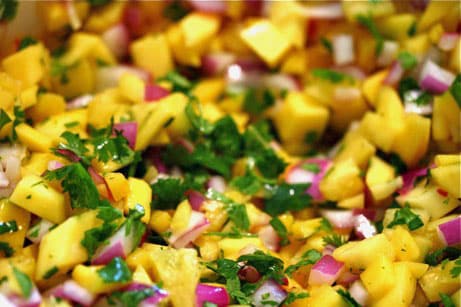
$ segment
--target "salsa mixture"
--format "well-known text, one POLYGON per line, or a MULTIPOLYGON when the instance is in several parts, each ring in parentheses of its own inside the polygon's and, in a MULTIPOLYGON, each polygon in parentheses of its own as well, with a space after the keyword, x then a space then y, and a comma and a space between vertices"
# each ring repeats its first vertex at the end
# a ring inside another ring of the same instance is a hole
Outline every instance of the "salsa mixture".
POLYGON ((461 241, 460 190, 461 38, 460 3, 456 1, 398 1, 374 0, 352 1, 219 1, 113 1, 107 0, 23 2, 0 0, 0 307, 128 306, 221 307, 230 306, 351 307, 362 306, 460 306, 461 241))

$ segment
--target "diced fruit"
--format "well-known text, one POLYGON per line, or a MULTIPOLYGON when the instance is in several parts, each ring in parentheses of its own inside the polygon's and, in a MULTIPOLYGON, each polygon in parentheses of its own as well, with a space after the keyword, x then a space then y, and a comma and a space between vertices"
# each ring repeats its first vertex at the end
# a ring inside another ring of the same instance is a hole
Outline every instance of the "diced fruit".
POLYGON ((120 77, 118 87, 121 95, 125 98, 133 103, 140 103, 144 101, 145 85, 144 81, 140 78, 134 75, 129 73, 125 73, 120 77))
POLYGON ((260 249, 264 246, 259 237, 257 238, 244 238, 240 239, 226 238, 223 239, 218 242, 219 249, 223 251, 223 257, 232 259, 236 259, 240 256, 239 252, 248 246, 253 247, 260 249))
POLYGON ((43 152, 49 152, 50 148, 52 148, 54 144, 53 139, 24 123, 23 123, 15 127, 15 130, 17 134, 19 141, 27 146, 30 150, 34 151, 43 152))
POLYGON ((0 199, 0 222, 6 223, 14 221, 16 223, 17 231, 0 234, 0 241, 8 243, 14 250, 18 250, 22 248, 24 243, 26 233, 29 227, 30 219, 30 213, 27 211, 15 205, 6 199, 0 199))
POLYGON ((364 185, 360 175, 360 170, 351 158, 348 160, 334 163, 321 181, 319 187, 322 194, 328 200, 336 201, 345 199, 359 194, 363 191, 364 185))
POLYGON ((366 15, 370 14, 372 17, 377 18, 392 15, 395 11, 394 5, 391 1, 373 2, 360 2, 352 0, 345 0, 341 2, 345 14, 348 20, 352 22, 356 21, 357 15, 366 15))
POLYGON ((33 122, 39 122, 44 120, 53 115, 63 113, 66 108, 66 103, 63 97, 59 95, 51 93, 43 93, 38 96, 37 102, 31 109, 27 110, 27 114, 35 121, 33 122))
POLYGON ((373 306, 385 307, 386 306, 399 306, 404 307, 410 305, 413 299, 415 293, 416 287, 416 280, 413 276, 409 268, 405 264, 399 263, 393 263, 394 271, 395 281, 392 289, 388 292, 379 300, 374 302, 373 306))
POLYGON ((390 241, 393 247, 396 256, 396 260, 403 261, 423 261, 421 253, 418 246, 409 231, 399 225, 392 230, 388 229, 384 232, 390 241))
POLYGON ((435 184, 445 191, 447 191, 452 197, 457 198, 461 198, 461 194, 460 171, 461 165, 459 162, 456 164, 452 164, 444 166, 441 166, 431 169, 431 177, 435 184))
POLYGON ((130 45, 130 49, 135 65, 145 69, 156 78, 163 76, 173 69, 174 65, 172 59, 171 52, 165 35, 160 34, 155 36, 150 35, 141 38, 135 41, 130 45))
POLYGON ((307 306, 313 306, 336 307, 345 307, 349 305, 346 302, 335 290, 335 289, 330 286, 326 285, 321 286, 313 289, 308 300, 307 306))
POLYGON ((124 208, 125 212, 129 212, 129 209, 133 209, 137 204, 141 205, 144 209, 144 215, 141 219, 141 222, 148 223, 150 218, 150 204, 152 196, 152 191, 149 185, 143 180, 132 177, 128 177, 128 193, 126 197, 126 200, 124 208))
POLYGON ((361 279, 365 287, 370 295, 372 299, 376 300, 382 298, 387 292, 391 290, 395 282, 394 266, 391 259, 383 255, 376 255, 369 265, 365 270, 360 276, 361 279))
POLYGON ((220 24, 220 20, 217 15, 198 13, 200 12, 195 12, 188 15, 180 21, 179 25, 183 33, 186 47, 191 49, 198 50, 202 49, 211 39, 216 34, 219 29, 220 24))
POLYGON ((357 165, 363 170, 368 164, 370 159, 374 154, 376 149, 368 140, 361 135, 357 133, 352 132, 347 134, 342 143, 339 151, 335 157, 334 161, 343 161, 352 158, 357 165))
POLYGON ((448 92, 442 95, 434 97, 433 111, 432 124, 432 138, 437 141, 442 141, 446 140, 457 144, 461 143, 461 139, 459 131, 461 130, 461 117, 458 105, 451 94, 448 92))
POLYGON ((192 209, 188 201, 189 200, 185 200, 179 204, 172 218, 170 227, 173 233, 179 233, 184 231, 187 227, 188 226, 192 211, 192 209))
MULTIPOLYGON (((114 200, 115 201, 119 201, 127 196, 129 192, 129 183, 122 173, 106 173, 108 174, 104 174, 104 179, 111 193, 111 195, 114 200)), ((127 206, 130 208, 132 207, 127 206)))
POLYGON ((102 279, 98 273, 98 270, 104 266, 85 266, 80 264, 75 267, 72 273, 72 277, 78 284, 87 289, 92 293, 97 295, 114 291, 124 286, 126 283, 117 282, 115 283, 107 283, 102 279))
POLYGON ((387 69, 378 72, 370 76, 363 81, 362 86, 362 90, 364 95, 369 103, 370 104, 375 107, 377 106, 377 99, 379 90, 382 84, 382 83, 387 76, 389 72, 387 69))
POLYGON ((444 293, 450 295, 456 291, 459 287, 459 277, 453 277, 450 272, 453 268, 455 266, 454 261, 449 261, 446 263, 442 263, 435 267, 430 267, 428 271, 419 279, 419 284, 423 290, 426 296, 430 302, 435 302, 440 300, 439 293, 444 293))
POLYGON ((41 177, 34 175, 29 175, 22 178, 20 182, 17 185, 10 198, 10 201, 28 211, 57 224, 62 222, 66 219, 68 208, 64 195, 56 190, 45 182, 41 177))

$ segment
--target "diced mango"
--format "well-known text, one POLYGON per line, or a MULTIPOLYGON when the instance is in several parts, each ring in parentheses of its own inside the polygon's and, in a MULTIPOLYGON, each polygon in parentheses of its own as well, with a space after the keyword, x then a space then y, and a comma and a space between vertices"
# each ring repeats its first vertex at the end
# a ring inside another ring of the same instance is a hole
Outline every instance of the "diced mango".
POLYGON ((19 141, 28 147, 32 151, 45 152, 49 152, 51 148, 52 148, 54 144, 53 139, 28 125, 23 123, 15 127, 15 130, 17 134, 19 141))
POLYGON ((447 92, 447 93, 440 95, 434 97, 433 111, 432 124, 432 138, 437 141, 448 140, 457 144, 461 143, 461 137, 459 132, 461 129, 461 116, 458 105, 451 94, 447 92))
POLYGON ((224 258, 236 259, 240 256, 239 252, 246 247, 250 246, 255 247, 259 249, 263 249, 263 245, 264 246, 259 237, 257 238, 250 237, 250 238, 235 239, 233 238, 225 238, 219 241, 218 244, 219 248, 222 252, 224 258))
POLYGON ((184 65, 187 65, 195 67, 199 67, 201 63, 201 58, 200 53, 196 50, 194 50, 185 46, 185 41, 183 32, 179 25, 172 25, 167 31, 167 39, 173 55, 175 60, 184 65))
POLYGON ((221 78, 211 78, 207 79, 203 79, 194 87, 193 92, 194 96, 196 96, 200 102, 204 103, 215 102, 225 89, 225 80, 221 78))
POLYGON ((300 220, 295 220, 292 225, 292 228, 293 236, 298 239, 304 239, 309 237, 315 233, 316 233, 318 229, 321 225, 322 218, 314 218, 316 219, 300 220))
POLYGON ((152 281, 150 277, 146 271, 143 267, 139 265, 139 267, 138 265, 133 273, 132 278, 133 282, 136 282, 148 285, 152 285, 153 282, 152 281))
POLYGON ((439 154, 434 157, 434 161, 436 165, 436 166, 440 167, 441 166, 447 166, 453 164, 457 164, 461 163, 461 155, 447 155, 439 154))
POLYGON ((8 258, 4 258, 0 259, 0 279, 7 278, 9 286, 18 293, 21 293, 21 288, 18 282, 14 273, 14 268, 15 268, 30 277, 33 281, 36 264, 35 258, 37 253, 37 245, 32 245, 23 249, 20 253, 16 253, 14 257, 8 258))
POLYGON ((420 33, 427 29, 432 25, 443 19, 447 15, 452 11, 458 9, 455 7, 459 6, 455 3, 442 1, 431 1, 428 5, 423 14, 418 21, 417 28, 420 33))
POLYGON ((368 102, 370 104, 375 107, 377 106, 377 101, 378 93, 382 83, 387 76, 390 70, 386 69, 381 71, 380 71, 368 77, 363 81, 362 86, 362 91, 368 102))
POLYGON ((361 193, 357 195, 349 198, 344 199, 338 202, 337 205, 339 208, 352 209, 360 209, 365 207, 365 197, 364 193, 361 193))
POLYGON ((43 93, 39 95, 38 94, 37 103, 27 111, 27 115, 31 117, 34 122, 40 122, 53 115, 63 113, 66 109, 66 103, 64 99, 61 95, 50 93, 43 93))
POLYGON ((351 159, 338 162, 333 164, 321 181, 319 187, 324 197, 329 200, 336 201, 355 196, 363 192, 364 186, 363 181, 360 176, 360 170, 353 160, 351 159))
POLYGON ((194 12, 189 14, 178 23, 183 33, 186 47, 197 50, 203 48, 218 31, 220 26, 220 18, 216 15, 209 14, 205 14, 198 12, 194 12))
POLYGON ((459 162, 456 164, 452 164, 444 166, 441 166, 431 169, 431 177, 435 184, 441 188, 449 193, 452 197, 457 198, 461 198, 461 194, 460 171, 461 165, 459 162))
POLYGON ((377 2, 365 2, 350 0, 343 0, 342 3, 343 10, 347 18, 351 22, 355 22, 358 15, 370 15, 375 18, 377 18, 392 15, 395 11, 395 7, 392 1, 388 0, 377 2))
MULTIPOLYGON (((64 75, 53 76, 52 81, 54 91, 68 98, 72 98, 89 93, 93 92, 95 85, 95 70, 91 63, 89 59, 83 58, 82 59, 76 60, 76 62, 68 65, 68 69, 64 75)), ((65 63, 60 65, 66 65, 65 63)))
MULTIPOLYGON (((88 123, 92 125, 97 128, 105 127, 110 124, 111 118, 113 117, 115 122, 118 122, 118 119, 121 115, 126 113, 129 109, 128 101, 123 97, 117 89, 107 90, 94 96, 94 98, 89 104, 87 109, 88 113, 88 123)), ((143 104, 133 106, 133 108, 137 106, 145 106, 143 104)), ((148 106, 158 106, 155 104, 151 104, 148 106)))
POLYGON ((132 177, 128 177, 128 194, 126 197, 126 201, 124 207, 125 212, 127 212, 131 209, 135 208, 137 204, 141 205, 144 209, 145 213, 141 220, 141 221, 148 224, 151 214, 150 204, 152 197, 152 191, 149 185, 144 180, 132 177))
POLYGON ((4 223, 14 221, 17 227, 17 231, 4 233, 0 235, 0 241, 8 243, 14 250, 18 250, 22 249, 24 242, 26 233, 29 227, 30 219, 30 213, 22 208, 15 205, 6 199, 0 199, 0 221, 4 223))
POLYGON ((92 10, 90 16, 85 21, 84 28, 86 31, 100 33, 119 22, 122 20, 125 7, 126 7, 127 3, 122 1, 114 1, 116 2, 111 2, 104 6, 104 10, 92 10))
POLYGON ((163 76, 174 68, 174 65, 169 45, 165 35, 163 34, 159 34, 154 36, 151 35, 143 37, 133 42, 130 46, 130 51, 135 65, 145 69, 155 78, 163 76))
POLYGON ((71 217, 45 235, 41 242, 37 259, 37 269, 35 275, 36 280, 43 280, 46 273, 55 268, 61 273, 65 273, 76 265, 84 262, 88 260, 88 254, 86 249, 80 243, 84 236, 85 231, 98 226, 103 222, 96 217, 98 211, 92 210, 79 215, 71 217))
POLYGON ((349 305, 345 301, 331 286, 325 285, 320 286, 311 290, 308 300, 308 304, 305 306, 313 306, 334 307, 345 307, 349 305))
POLYGON ((409 29, 411 28, 416 21, 416 16, 413 14, 405 13, 403 14, 394 14, 385 18, 381 19, 377 22, 377 26, 380 32, 386 37, 391 38, 395 40, 404 40, 408 38, 409 29))
POLYGON ((85 138, 87 135, 86 131, 87 125, 87 114, 88 114, 86 109, 80 109, 76 110, 73 110, 50 116, 46 121, 42 122, 36 126, 37 131, 47 136, 52 138, 54 142, 62 142, 61 134, 67 131, 79 134, 80 138, 85 138))
POLYGON ((111 292, 123 287, 127 283, 118 282, 112 283, 108 283, 103 280, 97 272, 104 266, 85 266, 80 264, 75 267, 72 273, 72 277, 78 284, 87 289, 92 293, 96 295, 111 292))
POLYGON ((419 261, 423 260, 421 256, 422 256, 418 246, 409 231, 404 228, 400 226, 396 226, 394 230, 386 229, 384 233, 390 241, 394 249, 396 260, 403 261, 419 261))
POLYGON ((124 73, 119 80, 118 87, 121 95, 125 98, 133 103, 139 103, 144 101, 145 87, 144 81, 140 78, 134 75, 129 73, 124 73))
POLYGON ((370 263, 368 267, 360 274, 360 278, 364 286, 370 295, 372 299, 377 300, 384 296, 387 292, 391 290, 395 282, 394 266, 390 258, 380 254, 376 254, 374 258, 370 263))
POLYGON ((403 261, 399 263, 406 265, 409 269, 415 279, 418 279, 424 275, 429 268, 429 265, 424 263, 416 262, 403 261))
POLYGON ((406 50, 411 53, 419 56, 423 56, 428 50, 431 45, 431 43, 429 37, 427 33, 423 33, 409 38, 403 42, 403 49, 406 50))
POLYGON ((452 276, 450 272, 455 265, 453 260, 446 263, 442 263, 434 267, 430 267, 428 270, 418 281, 426 296, 430 302, 435 302, 440 300, 439 294, 444 293, 450 295, 459 289, 459 278, 452 276))
POLYGON ((281 33, 274 24, 267 20, 261 20, 251 24, 240 32, 240 35, 244 42, 260 57, 271 67, 276 66, 283 56, 291 47, 291 41, 281 33))
POLYGON ((47 184, 41 177, 34 175, 29 175, 22 178, 18 184, 10 197, 10 201, 28 211, 33 213, 54 223, 60 223, 65 220, 68 207, 64 195, 47 184))
POLYGON ((413 299, 415 293, 416 287, 416 280, 413 276, 409 268, 405 264, 399 263, 394 263, 394 271, 395 281, 392 289, 383 297, 378 301, 374 302, 373 306, 385 307, 390 306, 399 306, 404 307, 410 305, 413 299))
POLYGON ((38 86, 36 85, 33 86, 28 88, 21 92, 20 97, 22 109, 26 109, 36 104, 37 102, 37 96, 38 86))
POLYGON ((368 165, 370 158, 375 154, 376 148, 365 138, 361 135, 357 133, 348 133, 344 139, 341 146, 341 150, 338 150, 338 152, 334 159, 337 162, 346 160, 353 159, 357 166, 363 169, 368 165))
POLYGON ((115 64, 116 60, 100 36, 93 34, 81 32, 75 32, 71 37, 68 43, 68 47, 66 52, 61 58, 62 63, 67 65, 71 65, 82 59, 89 59, 93 64, 97 64, 98 61, 108 64, 115 64))
POLYGON ((186 199, 179 204, 172 218, 170 227, 173 233, 180 233, 186 229, 189 223, 192 211, 191 205, 189 203, 187 199, 186 199))
POLYGON ((369 141, 385 152, 389 152, 394 142, 396 136, 393 132, 388 121, 378 114, 371 112, 367 112, 361 120, 359 128, 359 132, 363 134, 369 141))
POLYGON ((337 248, 333 253, 334 258, 345 263, 347 267, 358 270, 368 268, 371 264, 374 258, 369 255, 382 255, 392 260, 394 260, 395 255, 391 244, 384 234, 379 234, 361 241, 350 242, 337 248))
POLYGON ((113 198, 115 202, 119 201, 128 195, 129 191, 129 183, 125 177, 122 173, 106 173, 108 174, 104 174, 104 179, 111 193, 112 198, 113 198))
POLYGON ((167 230, 170 226, 171 220, 171 216, 167 213, 169 212, 158 210, 153 210, 151 216, 149 225, 155 232, 160 233, 167 231, 167 230))

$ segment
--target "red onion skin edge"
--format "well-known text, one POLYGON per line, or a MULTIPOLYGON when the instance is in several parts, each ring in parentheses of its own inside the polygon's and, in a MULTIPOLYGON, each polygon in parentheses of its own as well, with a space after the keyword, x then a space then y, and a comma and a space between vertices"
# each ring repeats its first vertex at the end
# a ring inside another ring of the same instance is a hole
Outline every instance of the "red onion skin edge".
POLYGON ((118 241, 117 243, 112 246, 108 247, 105 247, 101 253, 93 258, 92 263, 94 265, 100 265, 109 263, 113 258, 118 257, 126 258, 126 254, 125 254, 122 242, 118 241))
POLYGON ((123 123, 118 123, 114 124, 113 129, 121 132, 122 136, 124 136, 127 140, 130 147, 130 148, 134 149, 136 144, 136 140, 137 136, 138 126, 137 122, 121 122, 123 123))
POLYGON ((206 199, 200 192, 193 190, 189 190, 185 193, 188 198, 189 202, 191 206, 194 211, 200 211, 201 208, 203 204, 206 199))
POLYGON ((442 224, 438 225, 438 231, 441 238, 444 242, 446 245, 450 246, 460 244, 461 240, 461 217, 459 216, 449 221, 442 224))
POLYGON ((144 100, 147 102, 155 102, 169 95, 170 91, 158 85, 154 84, 149 84, 145 86, 144 100))
POLYGON ((224 287, 219 287, 198 283, 196 290, 196 307, 202 307, 205 302, 210 302, 215 304, 219 307, 225 307, 229 305, 230 301, 229 295, 224 287))

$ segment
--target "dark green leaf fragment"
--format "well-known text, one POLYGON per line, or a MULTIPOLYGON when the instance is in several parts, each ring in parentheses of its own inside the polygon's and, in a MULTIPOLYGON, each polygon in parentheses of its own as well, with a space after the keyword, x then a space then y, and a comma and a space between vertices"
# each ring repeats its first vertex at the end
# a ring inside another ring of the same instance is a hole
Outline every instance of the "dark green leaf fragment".
POLYGON ((461 74, 458 74, 452 84, 449 90, 451 94, 455 100, 459 108, 461 108, 461 74))
POLYGON ((10 233, 18 231, 18 229, 17 224, 15 220, 12 220, 4 222, 0 221, 0 234, 10 233))
POLYGON ((132 274, 124 260, 120 257, 116 257, 110 261, 107 265, 97 271, 98 274, 105 283, 116 283, 129 282, 132 278, 132 274))
POLYGON ((304 266, 314 264, 322 257, 322 254, 316 250, 312 249, 307 251, 301 256, 301 260, 297 262, 298 263, 289 266, 285 269, 285 273, 289 276, 291 276, 295 271, 304 266))
POLYGON ((278 186, 274 186, 270 192, 272 194, 269 198, 265 200, 264 207, 266 212, 272 216, 277 216, 288 211, 298 211, 311 206, 311 196, 305 192, 309 186, 309 184, 291 184, 283 183, 278 186))
POLYGON ((22 294, 25 298, 29 298, 32 292, 33 286, 33 284, 31 280, 28 275, 27 275, 15 267, 13 267, 13 272, 22 292, 22 294))
POLYGON ((394 215, 394 219, 387 226, 387 228, 391 228, 396 225, 407 225, 409 230, 412 231, 417 229, 423 226, 424 224, 420 218, 419 216, 412 212, 408 204, 406 204, 404 208, 398 209, 396 211, 394 215))
POLYGON ((346 303, 348 306, 353 307, 361 307, 361 305, 353 298, 349 292, 342 289, 338 289, 337 292, 342 298, 346 303))

